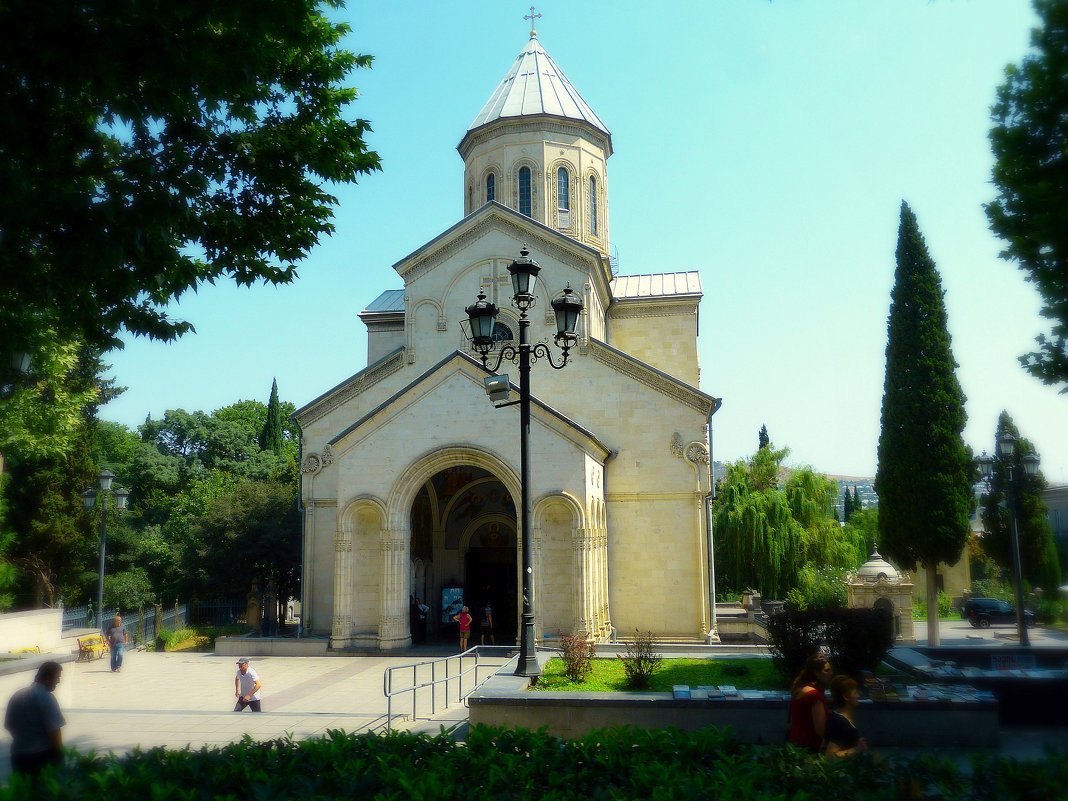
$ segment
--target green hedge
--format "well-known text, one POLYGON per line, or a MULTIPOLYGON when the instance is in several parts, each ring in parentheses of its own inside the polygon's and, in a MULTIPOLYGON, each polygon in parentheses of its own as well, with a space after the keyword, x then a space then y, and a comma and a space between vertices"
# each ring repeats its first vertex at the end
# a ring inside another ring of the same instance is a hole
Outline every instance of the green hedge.
POLYGON ((769 617, 767 627, 769 645, 774 663, 785 681, 790 682, 800 671, 809 655, 826 646, 834 672, 858 676, 861 671, 874 671, 894 642, 892 617, 887 609, 814 609, 810 610, 784 610, 769 617))
POLYGON ((78 756, 59 772, 45 774, 35 785, 18 776, 0 791, 0 801, 147 801, 271 801, 285 799, 365 801, 376 799, 462 801, 478 799, 685 799, 862 801, 905 798, 937 798, 945 801, 1059 799, 1068 783, 1068 750, 1030 763, 980 755, 963 771, 952 763, 929 756, 885 762, 867 754, 835 762, 809 756, 789 746, 753 746, 737 743, 728 732, 712 729, 696 732, 623 728, 591 733, 581 740, 565 741, 540 732, 473 726, 462 744, 443 734, 436 737, 405 732, 354 735, 333 731, 323 738, 296 742, 285 738, 257 744, 248 738, 227 746, 194 751, 154 749, 125 756, 78 756))

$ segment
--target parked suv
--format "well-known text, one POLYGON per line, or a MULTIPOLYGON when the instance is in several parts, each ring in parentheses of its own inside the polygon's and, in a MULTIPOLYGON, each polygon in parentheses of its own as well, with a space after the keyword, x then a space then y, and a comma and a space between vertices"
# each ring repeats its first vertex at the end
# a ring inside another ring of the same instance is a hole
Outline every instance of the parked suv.
MULTIPOLYGON (((1016 625, 1016 611, 1013 605, 1005 601, 989 598, 972 598, 965 602, 961 612, 963 617, 967 619, 973 627, 986 628, 993 624, 1001 624, 1016 625)), ((1025 625, 1029 627, 1034 625, 1034 613, 1025 609, 1023 614, 1025 625)))

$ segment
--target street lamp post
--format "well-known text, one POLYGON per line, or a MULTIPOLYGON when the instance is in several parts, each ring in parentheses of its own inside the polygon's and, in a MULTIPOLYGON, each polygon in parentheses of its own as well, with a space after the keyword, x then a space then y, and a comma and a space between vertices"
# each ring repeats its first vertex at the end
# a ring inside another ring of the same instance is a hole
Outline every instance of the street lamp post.
POLYGON ((108 501, 109 494, 114 497, 116 511, 120 513, 125 510, 130 493, 120 486, 112 490, 112 486, 115 475, 110 471, 104 468, 98 475, 99 491, 91 488, 81 493, 85 510, 92 510, 96 504, 96 498, 100 497, 100 536, 97 616, 101 626, 105 625, 103 615, 104 611, 103 602, 105 567, 108 501))
MULTIPOLYGON (((1018 636, 1021 646, 1030 646, 1023 606, 1022 571, 1017 516, 1018 475, 1014 468, 1016 439, 1009 433, 1004 431, 997 437, 997 455, 993 457, 984 454, 978 458, 981 473, 987 480, 993 476, 995 462, 1002 464, 1007 469, 1008 479, 1006 498, 1009 513, 1010 541, 1013 566, 1014 590, 1018 636)), ((1038 471, 1039 459, 1033 452, 1021 457, 1026 475, 1033 475, 1038 471)))
MULTIPOLYGON (((481 290, 475 303, 466 308, 473 348, 480 356, 483 366, 495 374, 505 357, 517 365, 520 372, 520 479, 521 489, 520 532, 522 539, 522 615, 519 658, 515 675, 533 677, 540 674, 536 654, 534 605, 532 601, 533 553, 530 525, 528 440, 530 415, 530 392, 529 377, 531 365, 540 358, 545 358, 553 369, 561 369, 568 364, 569 350, 577 341, 575 329, 583 304, 568 285, 562 293, 550 303, 555 313, 557 330, 554 340, 563 353, 561 363, 554 363, 548 344, 542 343, 530 344, 528 310, 536 305, 535 286, 540 266, 529 257, 529 251, 523 247, 518 258, 509 265, 513 288, 512 304, 520 310, 518 347, 507 344, 501 348, 493 366, 489 367, 488 356, 496 348, 493 335, 498 309, 481 290)), ((489 378, 486 391, 494 398, 507 393, 500 388, 499 378, 489 378)), ((515 404, 511 401, 497 407, 515 404)))

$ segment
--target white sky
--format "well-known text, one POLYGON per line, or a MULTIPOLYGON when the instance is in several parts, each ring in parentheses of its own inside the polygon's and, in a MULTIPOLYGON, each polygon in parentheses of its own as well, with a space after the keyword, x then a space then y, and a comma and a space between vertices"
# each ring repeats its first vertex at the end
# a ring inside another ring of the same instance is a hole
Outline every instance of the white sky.
MULTIPOLYGON (((537 6, 539 40, 612 133, 615 154, 607 164, 612 238, 621 274, 700 270, 705 291, 700 320, 701 389, 724 399, 714 421, 714 457, 730 461, 752 454, 763 423, 777 446, 790 446, 790 463, 842 475, 875 474, 886 332, 900 201, 911 204, 943 280, 959 379, 968 398, 966 440, 977 451, 991 448, 998 413, 1004 408, 1038 448, 1049 481, 1068 483, 1068 398, 1030 378, 1015 361, 1043 328, 1039 296, 1016 267, 998 258, 1001 243, 989 232, 982 204, 992 199, 989 109, 1005 65, 1024 56, 1036 17, 1025 0, 716 0, 660 6, 629 0, 551 0, 537 6)), ((107 358, 126 393, 101 410, 101 417, 134 426, 171 408, 212 410, 249 397, 266 402, 273 377, 283 399, 302 405, 366 366, 366 334, 356 315, 384 290, 403 287, 391 265, 458 221, 463 214, 462 162, 454 147, 526 42, 525 5, 492 0, 450 4, 414 0, 406 3, 354 2, 341 15, 354 29, 347 46, 375 57, 374 69, 351 76, 362 95, 351 112, 373 123, 370 145, 382 156, 383 171, 338 192, 337 233, 319 245, 292 286, 243 289, 220 283, 183 298, 174 313, 193 322, 199 332, 171 345, 137 339, 107 358)))

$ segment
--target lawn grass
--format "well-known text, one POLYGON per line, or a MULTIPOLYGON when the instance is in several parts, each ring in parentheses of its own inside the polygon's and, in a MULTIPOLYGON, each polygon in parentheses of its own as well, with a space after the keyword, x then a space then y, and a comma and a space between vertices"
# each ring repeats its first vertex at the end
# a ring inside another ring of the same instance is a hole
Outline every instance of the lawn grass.
MULTIPOLYGON (((653 677, 649 690, 669 693, 675 684, 692 686, 713 685, 732 685, 741 689, 786 690, 787 686, 774 667, 770 659, 756 658, 730 659, 705 659, 682 658, 664 660, 653 677)), ((584 683, 574 683, 565 677, 563 659, 553 658, 548 661, 534 689, 540 691, 584 691, 601 692, 628 691, 622 660, 617 658, 592 660, 593 670, 584 683)))

